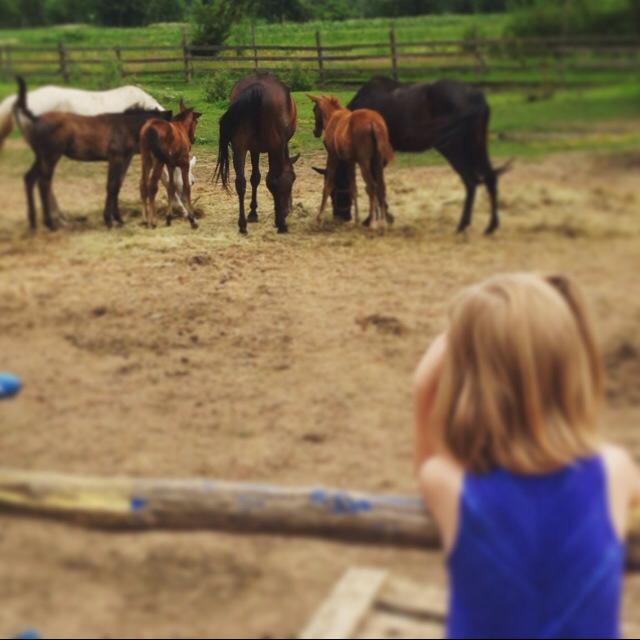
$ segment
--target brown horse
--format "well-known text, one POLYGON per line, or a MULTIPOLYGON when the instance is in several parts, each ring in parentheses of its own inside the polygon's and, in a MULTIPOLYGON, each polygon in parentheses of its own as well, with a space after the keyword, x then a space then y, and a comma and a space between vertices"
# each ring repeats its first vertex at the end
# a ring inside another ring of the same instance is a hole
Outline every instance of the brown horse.
POLYGON ((394 156, 385 122, 379 113, 366 109, 351 111, 341 106, 337 98, 330 96, 308 96, 314 103, 315 128, 314 135, 319 138, 324 131, 324 144, 328 154, 322 199, 317 221, 322 218, 328 196, 335 190, 335 178, 337 169, 342 161, 347 168, 350 196, 355 206, 355 222, 359 221, 355 172, 355 165, 358 164, 365 182, 370 206, 369 216, 364 224, 374 226, 379 218, 384 224, 387 220, 386 189, 384 179, 384 169, 394 156))
POLYGON ((229 108, 220 119, 218 160, 214 176, 228 191, 229 179, 229 144, 233 152, 233 163, 236 175, 235 186, 239 201, 239 217, 238 222, 240 233, 247 234, 247 222, 257 222, 257 189, 260 182, 259 159, 261 153, 268 153, 269 171, 267 175, 267 186, 274 199, 275 223, 279 234, 289 231, 285 221, 291 206, 292 187, 296 177, 293 166, 300 155, 290 158, 288 144, 295 132, 297 121, 297 108, 288 88, 272 74, 256 72, 238 81, 232 89, 229 108), (244 173, 247 152, 250 152, 252 167, 251 182, 252 194, 249 217, 245 217, 244 199, 246 190, 246 181, 244 173))
POLYGON ((35 161, 24 177, 28 206, 28 216, 31 228, 36 228, 36 212, 33 194, 34 185, 38 183, 42 205, 44 222, 52 231, 56 227, 51 215, 51 184, 56 165, 63 156, 80 161, 105 161, 109 162, 106 201, 103 215, 105 223, 110 229, 114 219, 119 224, 123 224, 118 205, 118 195, 133 155, 139 151, 140 131, 147 120, 152 117, 169 120, 172 112, 152 111, 132 109, 123 113, 92 116, 83 116, 64 112, 50 112, 37 117, 28 109, 26 98, 27 92, 24 80, 18 77, 19 91, 14 108, 14 115, 19 125, 27 119, 29 127, 21 126, 25 138, 36 155, 35 161))
MULTIPOLYGON (((196 126, 201 114, 192 108, 187 108, 181 98, 180 103, 180 112, 170 122, 160 119, 151 119, 143 125, 140 135, 140 147, 142 166, 140 190, 144 211, 144 217, 149 227, 156 227, 156 207, 155 200, 158 190, 158 185, 165 167, 168 172, 168 192, 169 202, 173 204, 176 191, 174 179, 176 168, 180 169, 186 206, 185 210, 181 200, 176 200, 183 211, 183 215, 188 219, 193 229, 197 228, 191 200, 191 186, 189 177, 190 167, 190 151, 195 139, 196 126)), ((166 217, 167 226, 171 224, 171 207, 169 207, 166 217)))

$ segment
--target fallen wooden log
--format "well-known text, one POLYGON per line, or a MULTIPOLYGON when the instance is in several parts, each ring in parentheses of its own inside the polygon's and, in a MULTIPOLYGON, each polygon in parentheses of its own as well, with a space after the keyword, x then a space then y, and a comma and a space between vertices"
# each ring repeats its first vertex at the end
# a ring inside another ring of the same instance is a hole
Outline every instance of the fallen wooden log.
MULTIPOLYGON (((381 495, 327 488, 290 488, 267 484, 234 482, 204 479, 152 479, 117 477, 106 478, 0 469, 0 511, 39 517, 50 517, 90 527, 115 530, 176 529, 210 529, 242 533, 261 533, 314 536, 354 542, 437 549, 440 543, 437 529, 420 498, 411 496, 381 495)), ((640 511, 635 510, 628 546, 629 566, 640 570, 640 511)))

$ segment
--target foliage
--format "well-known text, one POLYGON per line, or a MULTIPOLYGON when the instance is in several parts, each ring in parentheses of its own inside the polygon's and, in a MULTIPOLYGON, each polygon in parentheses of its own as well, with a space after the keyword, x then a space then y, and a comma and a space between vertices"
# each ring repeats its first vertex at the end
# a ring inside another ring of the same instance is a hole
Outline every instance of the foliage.
POLYGON ((292 68, 282 73, 278 73, 279 78, 288 86, 291 91, 308 91, 313 88, 316 77, 314 73, 298 64, 294 64, 292 68))
POLYGON ((205 80, 202 87, 202 99, 206 102, 212 104, 227 103, 235 80, 230 72, 222 71, 215 71, 209 76, 205 80))
POLYGON ((510 18, 506 31, 508 35, 523 36, 584 35, 620 35, 640 33, 640 0, 563 0, 559 2, 555 0, 512 0, 510 18))
POLYGON ((223 44, 231 32, 234 23, 241 19, 250 5, 250 0, 194 0, 191 9, 191 42, 197 46, 213 46, 223 44))

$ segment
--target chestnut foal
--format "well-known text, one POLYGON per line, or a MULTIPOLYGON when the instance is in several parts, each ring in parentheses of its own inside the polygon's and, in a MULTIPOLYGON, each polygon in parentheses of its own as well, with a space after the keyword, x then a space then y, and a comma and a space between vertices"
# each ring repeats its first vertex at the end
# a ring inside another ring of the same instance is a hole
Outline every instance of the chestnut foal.
MULTIPOLYGON (((197 123, 201 115, 192 108, 187 108, 181 98, 180 103, 180 112, 168 122, 160 119, 149 120, 142 129, 140 136, 140 148, 142 163, 140 190, 144 211, 144 218, 149 227, 156 227, 156 207, 155 200, 158 190, 158 185, 165 166, 168 172, 168 195, 170 203, 174 201, 176 190, 174 178, 176 167, 181 171, 186 209, 179 198, 177 201, 185 218, 189 219, 192 229, 198 228, 195 218, 191 198, 191 186, 189 178, 191 146, 194 142, 197 123)), ((166 214, 166 224, 171 225, 171 206, 166 214)))
POLYGON ((323 141, 328 153, 322 200, 317 219, 321 221, 328 196, 334 191, 336 171, 341 162, 348 164, 349 188, 355 207, 355 223, 359 221, 355 167, 358 163, 365 183, 370 205, 369 217, 362 224, 374 226, 379 220, 384 224, 390 219, 387 210, 384 177, 384 168, 394 157, 385 120, 378 112, 368 109, 360 109, 352 111, 342 107, 337 98, 330 96, 308 96, 314 103, 315 128, 314 135, 319 138, 324 131, 323 141))

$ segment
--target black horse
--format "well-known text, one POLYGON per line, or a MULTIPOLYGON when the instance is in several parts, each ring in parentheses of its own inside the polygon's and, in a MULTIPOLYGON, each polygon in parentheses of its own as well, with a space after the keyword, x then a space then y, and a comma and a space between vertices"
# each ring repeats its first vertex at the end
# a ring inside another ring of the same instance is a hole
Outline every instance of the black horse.
MULTIPOLYGON (((462 231, 470 224, 477 185, 484 183, 491 199, 491 219, 485 233, 490 234, 498 228, 497 178, 508 169, 510 162, 499 168, 492 167, 488 153, 488 129, 490 117, 490 108, 482 91, 462 82, 447 80, 442 80, 432 83, 401 83, 385 77, 376 77, 364 84, 348 105, 349 109, 369 108, 380 112, 387 123, 393 148, 398 151, 418 152, 434 148, 440 152, 460 176, 466 188, 466 199, 457 231, 462 231)), ((349 179, 346 166, 339 166, 336 176, 336 185, 332 197, 334 215, 344 219, 350 219, 351 200, 348 189, 349 179)))

